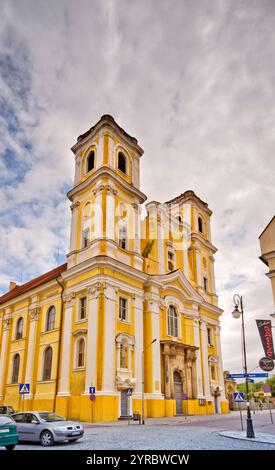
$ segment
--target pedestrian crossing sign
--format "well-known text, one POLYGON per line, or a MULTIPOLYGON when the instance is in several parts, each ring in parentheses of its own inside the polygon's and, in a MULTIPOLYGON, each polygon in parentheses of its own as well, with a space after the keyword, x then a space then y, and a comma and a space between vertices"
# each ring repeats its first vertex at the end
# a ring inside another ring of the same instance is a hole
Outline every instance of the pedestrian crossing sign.
POLYGON ((22 394, 29 394, 30 392, 30 384, 26 383, 23 383, 19 384, 19 393, 22 394))
POLYGON ((239 402, 244 402, 244 393, 238 392, 234 392, 234 402, 241 403, 239 402))

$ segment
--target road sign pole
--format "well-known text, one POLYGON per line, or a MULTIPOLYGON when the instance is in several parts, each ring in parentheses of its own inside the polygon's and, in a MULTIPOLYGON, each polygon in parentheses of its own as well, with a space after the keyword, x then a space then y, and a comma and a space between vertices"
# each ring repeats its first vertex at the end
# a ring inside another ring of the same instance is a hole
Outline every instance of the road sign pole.
POLYGON ((271 422, 273 424, 272 407, 271 402, 269 403, 270 407, 269 405, 270 416, 271 422))
POLYGON ((242 432, 244 430, 243 427, 243 426, 242 411, 240 405, 240 403, 238 403, 238 406, 240 414, 241 428, 242 432))
POLYGON ((244 360, 244 368, 246 388, 247 398, 247 433, 246 433, 248 438, 255 438, 250 408, 249 394, 248 381, 248 371, 247 364, 246 347, 245 334, 244 319, 244 315, 242 297, 240 297, 240 306, 241 310, 242 328, 243 344, 244 360))

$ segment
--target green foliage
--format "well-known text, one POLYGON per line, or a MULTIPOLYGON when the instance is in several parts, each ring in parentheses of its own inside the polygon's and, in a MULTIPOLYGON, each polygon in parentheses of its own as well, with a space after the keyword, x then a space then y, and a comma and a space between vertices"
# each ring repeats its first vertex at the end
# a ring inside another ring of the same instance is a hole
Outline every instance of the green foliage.
MULTIPOLYGON (((266 385, 270 385, 272 393, 274 397, 275 391, 275 375, 273 375, 273 376, 265 380, 265 382, 257 382, 253 384, 249 384, 249 396, 253 398, 254 393, 263 390, 263 386, 266 385)), ((243 383, 237 384, 237 390, 245 394, 245 399, 246 397, 246 386, 245 382, 243 383)))

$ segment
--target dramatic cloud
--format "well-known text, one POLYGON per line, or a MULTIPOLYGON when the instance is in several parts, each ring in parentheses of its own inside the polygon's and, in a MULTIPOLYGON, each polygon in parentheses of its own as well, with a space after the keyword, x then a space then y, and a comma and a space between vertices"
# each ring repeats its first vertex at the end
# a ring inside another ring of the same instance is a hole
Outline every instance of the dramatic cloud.
POLYGON ((68 247, 70 215, 65 193, 72 185, 74 159, 69 149, 79 134, 84 132, 104 114, 112 114, 121 126, 137 137, 145 152, 142 161, 142 190, 152 199, 163 202, 188 189, 193 189, 213 209, 212 226, 213 242, 219 249, 216 259, 217 284, 221 305, 225 311, 222 322, 224 366, 235 371, 241 370, 240 323, 231 318, 233 292, 244 294, 250 369, 255 367, 262 353, 254 318, 267 318, 273 309, 269 280, 264 275, 266 269, 258 259, 259 249, 258 236, 274 214, 275 67, 274 56, 275 30, 275 3, 271 0, 165 0, 97 0, 21 1, 1 0, 0 41, 0 207, 1 227, 0 287, 4 292, 10 279, 23 282, 63 261, 68 247))

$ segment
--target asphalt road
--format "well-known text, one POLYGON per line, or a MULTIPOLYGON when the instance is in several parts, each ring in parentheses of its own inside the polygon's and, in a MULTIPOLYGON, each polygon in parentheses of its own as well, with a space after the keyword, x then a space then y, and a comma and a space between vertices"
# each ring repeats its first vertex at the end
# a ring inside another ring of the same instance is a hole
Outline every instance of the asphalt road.
MULTIPOLYGON (((15 449, 20 450, 27 450, 31 449, 42 450, 77 450, 81 449, 86 450, 169 450, 247 450, 252 449, 275 450, 275 445, 233 439, 219 436, 219 432, 223 430, 241 430, 239 413, 235 412, 228 415, 219 415, 203 417, 186 417, 148 419, 144 426, 132 422, 129 426, 127 421, 115 423, 102 423, 96 424, 84 423, 85 431, 84 437, 75 443, 59 443, 52 447, 44 448, 40 444, 26 443, 20 443, 15 449)), ((268 412, 260 412, 253 416, 255 432, 263 432, 275 435, 275 425, 270 423, 270 416, 268 412)), ((244 424, 245 426, 245 413, 243 413, 244 424)), ((275 423, 275 411, 274 413, 274 423, 275 423)))

